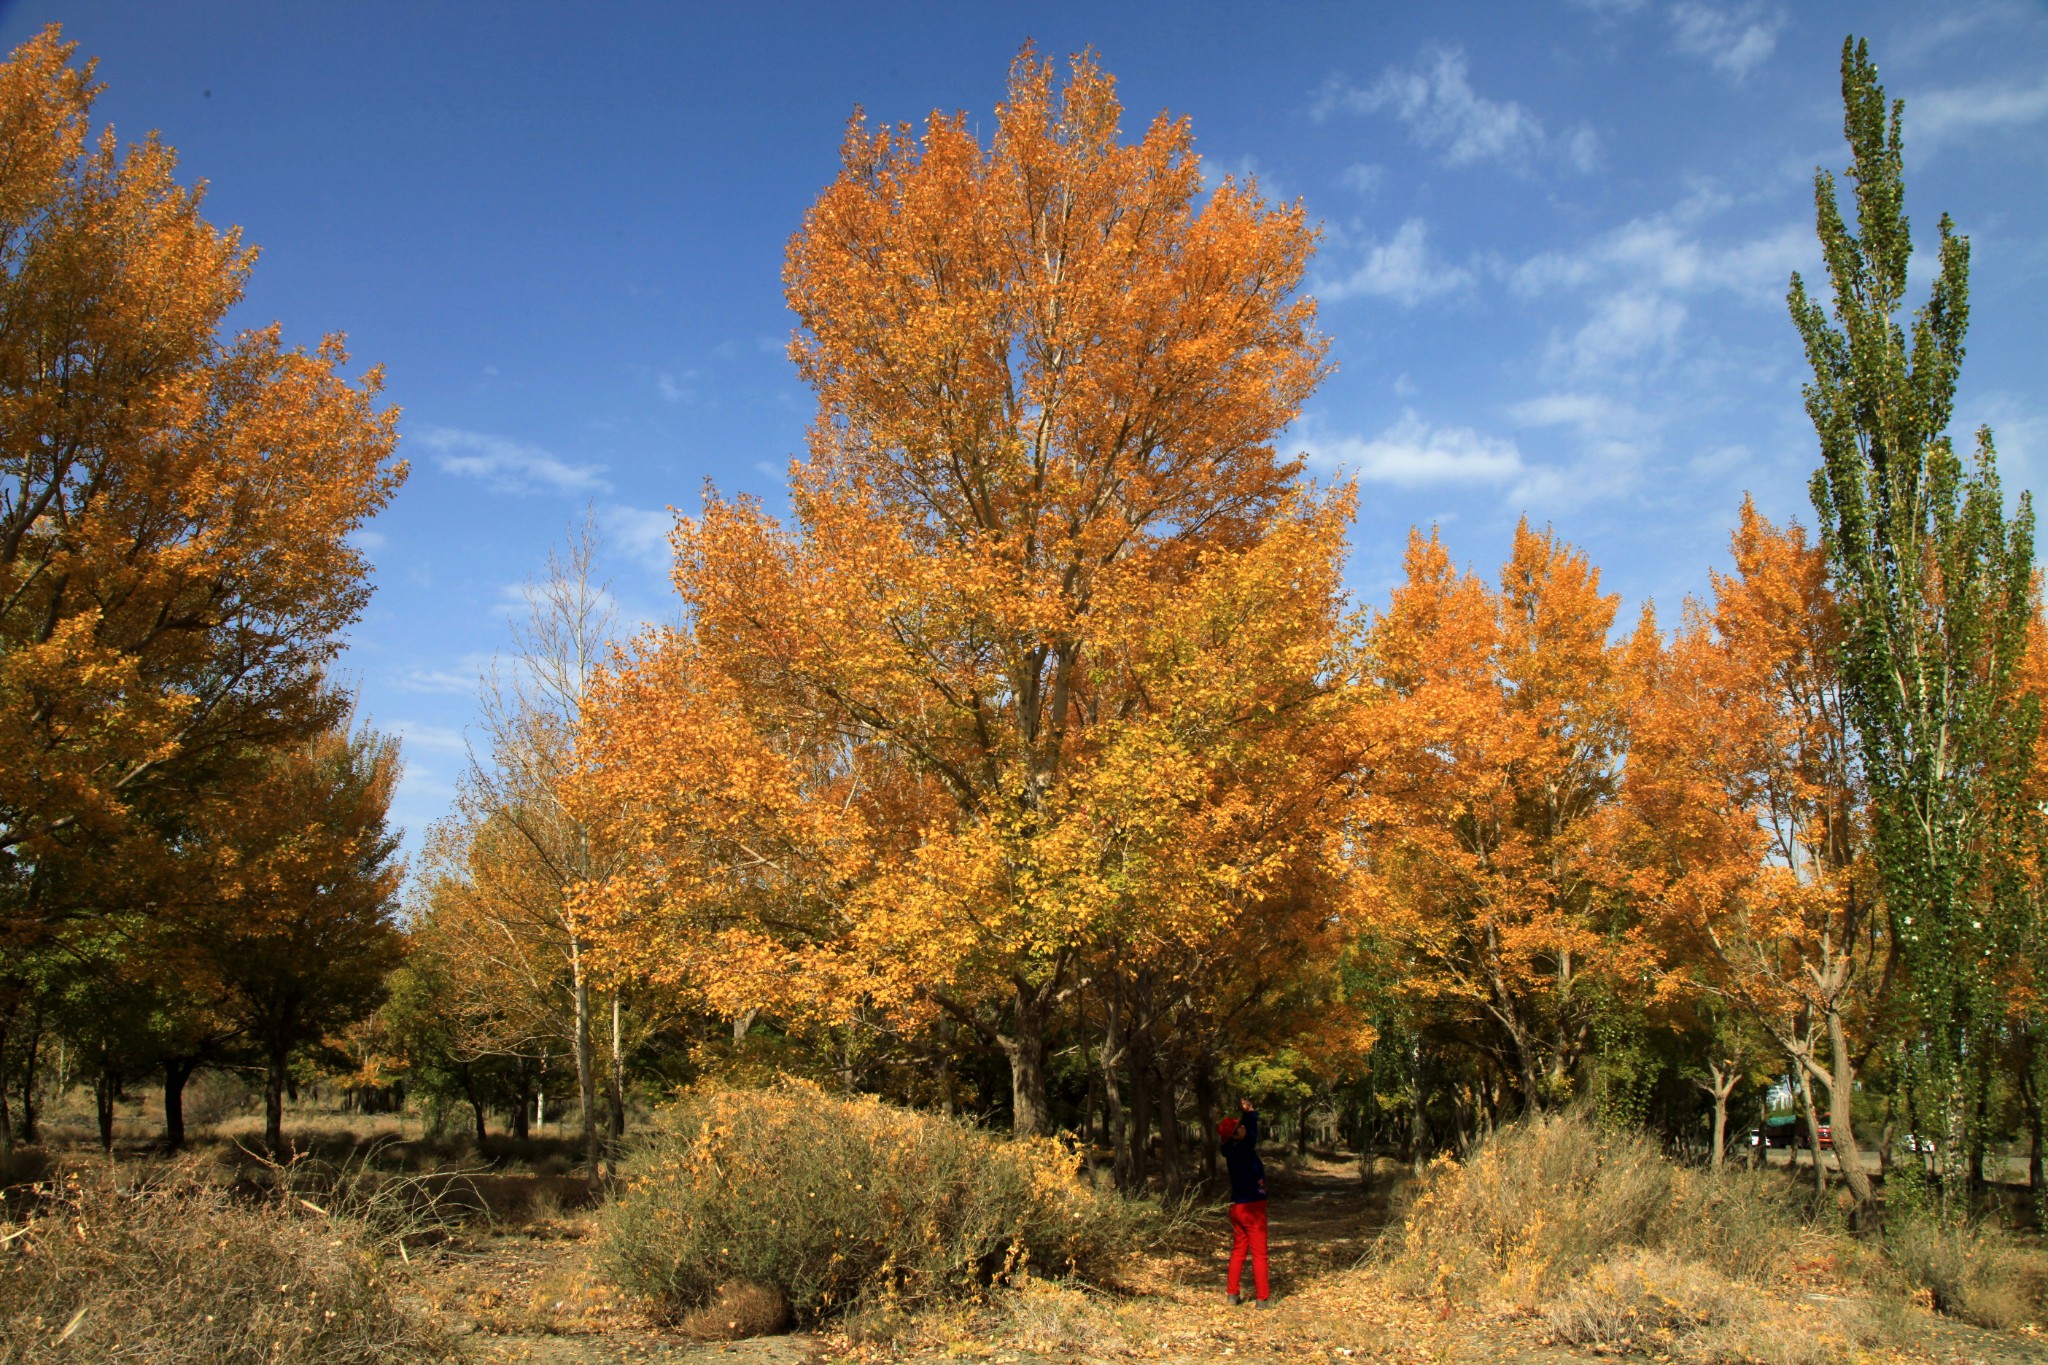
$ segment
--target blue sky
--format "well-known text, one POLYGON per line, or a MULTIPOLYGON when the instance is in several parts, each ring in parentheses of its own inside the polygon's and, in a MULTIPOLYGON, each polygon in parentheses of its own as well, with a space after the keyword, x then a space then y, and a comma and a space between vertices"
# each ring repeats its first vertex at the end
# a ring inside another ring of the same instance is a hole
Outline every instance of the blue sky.
POLYGON ((405 735, 408 772, 397 815, 415 834, 446 808, 482 670, 504 645, 521 586, 589 505, 606 528, 606 568, 627 623, 667 616, 666 509, 694 510, 705 480, 780 504, 783 472, 812 408, 786 359, 780 259, 804 209, 833 175, 843 124, 856 104, 889 121, 964 108, 985 129, 1021 42, 1061 55, 1091 45, 1119 80, 1131 130, 1162 109, 1189 116, 1210 171, 1257 174, 1268 195, 1301 199, 1326 235, 1311 276, 1338 366, 1291 436, 1320 469, 1362 478, 1350 584, 1363 601, 1384 601, 1410 525, 1438 523, 1454 553, 1490 574, 1524 512, 1585 548, 1632 610, 1652 596, 1668 620, 1716 565, 1745 490, 1772 516, 1811 519, 1804 488, 1816 456, 1799 398, 1803 361, 1782 301, 1790 270, 1815 271, 1810 184, 1815 166, 1842 167, 1837 61, 1844 33, 1868 35, 1887 87, 1907 100, 1908 208, 1924 240, 1945 208, 1973 240, 1973 330, 1958 426, 1994 425, 2009 488, 2039 487, 2048 463, 2048 395, 2042 384, 2048 289, 2048 8, 2040 4, 1609 0, 1501 4, 825 5, 98 4, 0 0, 0 43, 10 48, 51 20, 101 62, 99 115, 127 138, 157 128, 209 188, 208 215, 264 249, 238 322, 279 321, 296 341, 343 329, 359 362, 385 365, 413 476, 366 539, 379 585, 347 662, 374 720, 405 735))

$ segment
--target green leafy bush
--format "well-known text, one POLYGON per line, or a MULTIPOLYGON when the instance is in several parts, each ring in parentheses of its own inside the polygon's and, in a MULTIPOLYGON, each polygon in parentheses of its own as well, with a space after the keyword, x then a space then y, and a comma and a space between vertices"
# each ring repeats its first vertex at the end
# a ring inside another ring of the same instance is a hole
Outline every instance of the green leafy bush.
POLYGON ((960 1122, 859 1098, 833 1096, 805 1083, 787 1082, 766 1090, 711 1088, 690 1093, 664 1114, 627 1164, 623 1189, 602 1215, 604 1254, 614 1280, 678 1322, 742 1284, 779 1292, 799 1321, 810 1322, 855 1308, 920 1304, 970 1294, 1025 1272, 1099 1280, 1134 1244, 1148 1215, 1143 1207, 1095 1187, 1077 1174, 1075 1157, 1053 1140, 1004 1140, 960 1122))

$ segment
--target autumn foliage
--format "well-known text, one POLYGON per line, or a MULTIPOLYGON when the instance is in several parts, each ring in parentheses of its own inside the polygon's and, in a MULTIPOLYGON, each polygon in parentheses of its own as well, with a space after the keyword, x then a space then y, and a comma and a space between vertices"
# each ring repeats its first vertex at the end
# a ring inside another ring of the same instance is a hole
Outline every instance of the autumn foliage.
MULTIPOLYGON (((911 1033, 963 1026, 1003 1050, 1019 1132, 1045 1128, 1047 1047, 1055 1016, 1102 992, 1257 996, 1229 978, 1262 952, 1300 952, 1333 918, 1339 782, 1351 764, 1331 711, 1349 705, 1337 578, 1348 499, 1308 487, 1274 443, 1324 369, 1310 301, 1292 296, 1314 238, 1297 208, 1266 206, 1251 186, 1228 183, 1204 196, 1186 125, 1159 119, 1135 145, 1120 145, 1113 84, 1085 59, 1057 89, 1051 65, 1025 54, 986 149, 957 115, 912 130, 850 128, 841 172, 791 244, 785 278, 801 328, 791 354, 819 397, 808 457, 792 466, 793 527, 716 494, 676 531, 676 581, 690 624, 647 637, 592 710, 585 802, 635 812, 628 868, 592 892, 620 956, 653 964, 728 1016, 763 1007, 829 1026, 868 1011, 911 1033)), ((1221 1023, 1188 1020, 1188 1065, 1206 1064, 1221 1023)))
POLYGON ((1130 1209, 1070 1177, 1094 1163, 1123 1190, 1180 1194, 1217 1175, 1216 1118, 1251 1099, 1298 1150, 1341 1140, 1430 1170, 1407 1261, 1439 1290, 1484 1280, 1528 1308, 1592 1261, 1585 1229, 1634 1226, 1632 1304, 1671 1247, 1748 1257, 1782 1225, 1679 1226, 1668 1205, 1720 1219, 1757 1180, 1723 1172, 1753 1113, 1796 1108, 1821 1192, 1838 1176, 1863 1227, 1880 1207, 1864 1152, 1911 1174, 1893 1190, 1981 1188, 1995 1136, 2025 1131, 2041 1185, 2048 974, 2048 647, 2022 514, 2004 521, 1988 439, 1968 476, 1945 437, 1968 257, 1947 227, 1922 358, 1898 369, 1905 222, 1871 186, 1898 173, 1897 132, 1862 54, 1844 54, 1859 202, 1882 232, 1851 241, 1825 176, 1816 201, 1838 309, 1794 295, 1824 459, 1817 533, 1739 505, 1725 567, 1672 616, 1623 606, 1583 547, 1522 517, 1496 571, 1418 529, 1385 602, 1358 602, 1344 582, 1359 487, 1314 479, 1288 437, 1331 365, 1305 277, 1318 234, 1301 208, 1202 169, 1187 122, 1161 115, 1127 136, 1114 82, 1084 53, 1063 69, 1026 48, 985 138, 965 113, 846 131, 839 168, 786 248, 791 361, 817 401, 783 515, 715 488, 672 531, 675 621, 615 643, 593 525, 527 594, 534 611, 486 682, 473 760, 404 897, 389 810, 400 758, 325 673, 369 591, 352 535, 403 480, 376 370, 350 380, 340 338, 293 350, 277 327, 228 334, 254 252, 204 220, 168 149, 91 130, 92 74, 49 32, 0 70, 0 1136, 34 1135, 43 1039, 58 1038, 93 1089, 105 1145, 126 1083, 162 1076, 168 1146, 183 1141, 178 1094, 197 1069, 261 1072, 268 1142, 285 1152, 284 1095, 313 1070, 433 1117, 461 1104, 479 1147, 568 1101, 592 1175, 628 1177, 608 1222, 614 1271, 677 1316, 749 1291, 808 1320, 883 1293, 934 1300, 1038 1260, 1091 1265, 1130 1209), (635 1108, 694 1084, 637 1156, 623 1142, 635 1108), (1694 1182, 1651 1154, 1647 1131, 1715 1172, 1694 1182), (864 1177, 815 1204, 807 1181, 864 1177))

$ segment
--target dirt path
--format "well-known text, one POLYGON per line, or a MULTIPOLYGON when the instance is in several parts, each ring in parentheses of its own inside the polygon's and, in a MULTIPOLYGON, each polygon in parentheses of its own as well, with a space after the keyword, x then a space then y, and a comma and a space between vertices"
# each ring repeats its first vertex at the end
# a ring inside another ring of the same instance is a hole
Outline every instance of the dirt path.
MULTIPOLYGON (((1362 1262, 1389 1214, 1386 1195, 1361 1183, 1355 1163, 1313 1163, 1274 1172, 1270 1213, 1273 1301, 1267 1310, 1227 1306, 1222 1298, 1229 1238, 1221 1208, 1202 1214, 1173 1246, 1137 1262, 1120 1294, 1036 1282, 989 1305, 931 1314, 900 1325, 894 1337, 803 1334, 724 1343, 691 1342, 660 1329, 604 1285, 593 1264, 592 1224, 577 1213, 470 1238, 426 1277, 429 1306, 454 1333, 463 1361, 545 1365, 794 1365, 975 1360, 1005 1365, 1102 1365, 1139 1359, 1200 1365, 1247 1362, 1384 1362, 1388 1365, 1565 1365, 1604 1358, 1548 1343, 1542 1325, 1525 1315, 1460 1312, 1391 1293, 1378 1269, 1362 1262)), ((1919 1365, 2038 1365, 2048 1352, 2012 1334, 1985 1333, 1921 1313, 1916 1347, 1841 1359, 1919 1365)))

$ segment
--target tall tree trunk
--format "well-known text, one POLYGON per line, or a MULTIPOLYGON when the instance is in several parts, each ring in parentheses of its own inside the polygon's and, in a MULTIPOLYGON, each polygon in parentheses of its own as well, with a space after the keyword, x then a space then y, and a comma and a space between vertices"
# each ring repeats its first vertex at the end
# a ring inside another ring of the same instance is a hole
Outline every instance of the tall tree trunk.
POLYGON ((1427 1160, 1429 1139, 1424 1081, 1423 1055, 1419 1040, 1411 1048, 1411 1079, 1413 1094, 1408 1135, 1408 1159, 1413 1169, 1419 1174, 1427 1160))
POLYGON ((109 1066, 102 1066, 95 1078, 94 1089, 96 1117, 103 1152, 111 1154, 114 1138, 115 1101, 119 1088, 118 1079, 109 1066))
POLYGON ((1049 1132, 1050 1120, 1046 1074, 1046 1006, 1049 986, 1030 988, 1019 982, 1014 988, 1010 1032, 999 1041, 1010 1065, 1012 1084, 1012 1130, 1015 1137, 1040 1136, 1049 1132))
POLYGON ((197 1057, 175 1057, 166 1059, 163 1064, 163 1099, 164 1121, 163 1146, 168 1153, 182 1150, 186 1137, 182 1097, 187 1082, 197 1067, 197 1057))
POLYGON ((1195 1069, 1193 1082, 1201 1134, 1204 1179, 1212 1183, 1217 1179, 1220 1148, 1217 1134, 1216 1093, 1213 1058, 1205 1055, 1195 1069))
POLYGON ((1727 1111, 1728 1101, 1740 1071, 1733 1064, 1724 1072, 1718 1061, 1709 1060, 1710 1085, 1705 1086, 1714 1102, 1712 1136, 1711 1169, 1717 1173, 1723 1169, 1725 1156, 1727 1111))
POLYGON ((1174 1079, 1155 1069, 1158 1082, 1156 1092, 1159 1098, 1159 1118, 1161 1137, 1161 1158, 1165 1189, 1169 1197, 1178 1197, 1182 1190, 1185 1174, 1182 1161, 1182 1139, 1178 1107, 1178 1086, 1174 1079))
POLYGON ((464 1064, 460 1070, 465 1097, 472 1110, 475 1143, 479 1154, 483 1153, 488 1141, 486 1106, 470 1065, 464 1064))
POLYGON ((1968 1191, 1973 1200, 1981 1196, 1989 1189, 1986 1174, 1987 1118, 1990 1067, 1980 1063, 1976 1068, 1975 1092, 1971 1100, 1971 1121, 1968 1126, 1967 1139, 1968 1171, 1968 1191))
POLYGON ((32 1012, 23 1050, 19 1081, 19 1090, 21 1099, 20 1138, 26 1144, 40 1141, 39 1122, 39 1107, 36 1096, 42 1043, 45 1033, 45 1018, 41 1004, 39 1000, 32 1012))
POLYGON ((1854 1064, 1839 1011, 1829 1011, 1828 1027, 1832 1067, 1829 1079, 1831 1140, 1838 1164, 1855 1202, 1854 1217, 1860 1225, 1876 1218, 1876 1198, 1874 1189, 1863 1163, 1853 1123, 1854 1064))
POLYGON ((1129 1124, 1121 1089, 1121 1068, 1126 1045, 1122 1035, 1121 1000, 1113 993, 1107 1004, 1105 1040, 1098 1054, 1098 1066, 1103 1082, 1105 1116, 1113 1158, 1115 1182, 1120 1189, 1129 1190, 1132 1186, 1132 1150, 1129 1138, 1129 1124))
POLYGON ((535 1078, 529 1070, 529 1061, 521 1058, 514 1070, 516 1092, 511 1113, 514 1140, 521 1142, 529 1141, 532 1130, 532 1122, 537 1100, 535 1078))
POLYGON ((268 1049, 265 1090, 265 1143, 275 1159, 282 1161, 287 1158, 282 1126, 282 1110, 288 1079, 288 1050, 274 1041, 268 1049))
POLYGON ((625 1053, 621 995, 614 990, 611 1003, 610 1062, 607 1087, 608 1123, 608 1150, 615 1161, 622 1143, 626 1124, 624 1092, 625 1053))
POLYGON ((1130 1072, 1131 1096, 1131 1189, 1141 1191, 1146 1188, 1150 1177, 1150 1141, 1152 1118, 1152 1100, 1149 1083, 1149 1061, 1134 1044, 1130 1072))
POLYGON ((2036 1228, 2044 1226, 2042 1203, 2043 1187, 2043 1115, 2038 1080, 2034 1068, 2034 1053, 2038 1044, 2030 1039, 2026 1058, 2018 1077, 2018 1089, 2028 1141, 2027 1188, 2036 1228))
POLYGON ((599 1173, 603 1154, 598 1115, 589 983, 582 959, 580 942, 572 933, 569 942, 574 1018, 573 1048, 581 1112, 581 1122, 585 1164, 593 1178, 599 1173))
POLYGON ((1812 1084, 1796 1056, 1793 1060, 1798 1093, 1802 1102, 1810 1151, 1814 1162, 1815 1178, 1818 1193, 1824 1197, 1828 1188, 1827 1173, 1819 1138, 1818 1115, 1812 1092, 1812 1084))
POLYGON ((14 1152, 15 1135, 7 1088, 6 1047, 9 1030, 10 1014, 0 1014, 0 1181, 7 1177, 14 1152))

